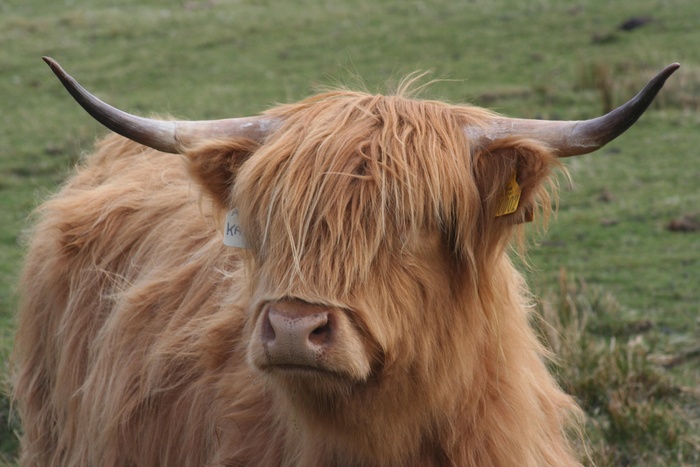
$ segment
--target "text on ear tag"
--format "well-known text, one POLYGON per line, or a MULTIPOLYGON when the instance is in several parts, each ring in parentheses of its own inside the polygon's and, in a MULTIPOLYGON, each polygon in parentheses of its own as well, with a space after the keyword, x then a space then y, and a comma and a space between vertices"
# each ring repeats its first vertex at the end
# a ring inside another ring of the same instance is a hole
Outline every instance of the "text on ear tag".
POLYGON ((224 228, 224 244, 227 246, 239 248, 248 248, 248 244, 239 224, 238 213, 238 209, 233 209, 227 212, 224 228))

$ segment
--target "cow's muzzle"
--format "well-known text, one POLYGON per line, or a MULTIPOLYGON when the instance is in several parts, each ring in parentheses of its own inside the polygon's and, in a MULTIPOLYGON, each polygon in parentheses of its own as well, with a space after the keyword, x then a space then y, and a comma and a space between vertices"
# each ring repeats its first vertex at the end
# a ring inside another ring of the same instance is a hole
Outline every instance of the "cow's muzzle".
POLYGON ((249 356, 254 365, 267 372, 282 372, 298 375, 306 373, 328 373, 357 380, 364 380, 370 373, 370 359, 359 330, 354 326, 345 310, 293 299, 284 299, 266 304, 257 319, 249 347, 249 356))
POLYGON ((316 367, 333 343, 336 332, 335 317, 329 310, 312 305, 292 306, 283 306, 278 303, 269 306, 262 318, 261 340, 269 359, 271 365, 283 365, 316 367))

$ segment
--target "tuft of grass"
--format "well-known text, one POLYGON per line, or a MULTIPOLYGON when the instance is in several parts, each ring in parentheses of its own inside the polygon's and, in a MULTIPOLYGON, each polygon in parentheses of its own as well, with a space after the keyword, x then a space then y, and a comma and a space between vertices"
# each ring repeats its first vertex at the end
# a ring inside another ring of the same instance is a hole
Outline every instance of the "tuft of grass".
MULTIPOLYGON (((620 62, 614 66, 606 61, 585 61, 578 64, 574 87, 577 90, 593 90, 598 93, 601 104, 600 113, 607 113, 623 103, 638 92, 647 82, 649 78, 660 70, 642 64, 637 60, 620 62)), ((700 66, 691 63, 683 65, 683 72, 666 83, 663 92, 658 95, 653 104, 653 109, 678 110, 687 115, 700 110, 700 66)))
POLYGON ((19 435, 20 427, 19 422, 16 418, 11 408, 10 402, 6 392, 0 391, 0 466, 11 465, 19 450, 19 435))
POLYGON ((592 63, 582 63, 578 65, 578 74, 577 81, 574 86, 574 89, 583 90, 596 90, 599 94, 601 102, 601 114, 609 113, 614 107, 613 99, 615 82, 611 68, 608 62, 594 62, 592 63))
POLYGON ((654 353, 663 344, 663 338, 655 330, 645 327, 639 332, 631 332, 620 338, 595 331, 607 314, 618 314, 620 306, 611 295, 598 288, 590 288, 584 280, 574 281, 562 270, 559 276, 559 288, 547 293, 539 305, 536 320, 542 339, 557 358, 552 366, 563 389, 577 399, 587 414, 585 432, 589 438, 580 451, 589 453, 584 462, 601 467, 615 466, 699 465, 700 461, 700 436, 698 430, 700 423, 700 395, 696 390, 685 386, 669 372, 654 362, 654 353))

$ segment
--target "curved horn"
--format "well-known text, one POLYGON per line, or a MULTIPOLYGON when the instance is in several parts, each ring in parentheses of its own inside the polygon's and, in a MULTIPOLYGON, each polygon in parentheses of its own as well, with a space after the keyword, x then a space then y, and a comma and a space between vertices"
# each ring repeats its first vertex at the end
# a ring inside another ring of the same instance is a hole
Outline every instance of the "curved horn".
POLYGON ((96 120, 111 130, 136 142, 163 152, 179 154, 186 148, 204 139, 244 137, 262 142, 268 133, 276 129, 280 122, 276 119, 261 116, 204 121, 175 121, 148 119, 132 115, 108 105, 85 90, 76 80, 66 73, 56 61, 48 57, 42 57, 75 100, 96 120))
POLYGON ((478 146, 485 147, 499 140, 512 136, 527 137, 538 140, 553 148, 559 157, 565 157, 586 154, 597 150, 620 135, 633 125, 649 106, 668 78, 681 66, 677 62, 666 67, 647 84, 644 89, 629 101, 606 115, 593 119, 581 121, 558 121, 536 120, 496 117, 484 128, 471 127, 465 128, 468 137, 476 141, 478 146))

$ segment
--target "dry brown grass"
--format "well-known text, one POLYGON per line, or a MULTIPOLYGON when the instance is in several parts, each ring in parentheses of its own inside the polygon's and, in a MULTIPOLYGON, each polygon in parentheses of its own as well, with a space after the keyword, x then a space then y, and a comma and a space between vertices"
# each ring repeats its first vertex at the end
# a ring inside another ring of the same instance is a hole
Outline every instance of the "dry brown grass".
POLYGON ((538 325, 543 339, 556 356, 555 368, 562 388, 577 398, 587 413, 586 433, 589 458, 587 462, 598 467, 619 466, 697 465, 700 460, 698 427, 700 423, 700 399, 697 390, 683 385, 672 374, 657 363, 656 351, 662 344, 662 336, 654 329, 647 326, 629 326, 617 336, 595 331, 606 318, 605 314, 614 314, 619 305, 612 296, 599 289, 589 287, 584 281, 574 281, 563 270, 560 274, 559 289, 550 293, 540 304, 538 325))

